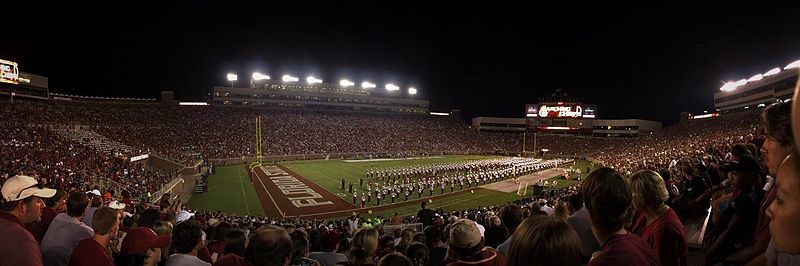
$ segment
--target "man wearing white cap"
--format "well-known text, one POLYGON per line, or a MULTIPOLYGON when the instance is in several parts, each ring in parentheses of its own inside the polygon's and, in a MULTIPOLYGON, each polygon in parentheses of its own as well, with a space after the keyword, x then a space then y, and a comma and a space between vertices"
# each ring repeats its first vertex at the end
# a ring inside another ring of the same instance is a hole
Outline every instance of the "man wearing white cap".
POLYGON ((55 195, 57 190, 37 187, 38 183, 33 177, 18 175, 8 179, 1 188, 2 196, 0 203, 0 234, 5 239, 14 241, 0 241, 0 265, 43 265, 39 245, 33 236, 22 225, 38 222, 41 218, 41 209, 44 204, 40 198, 49 198, 55 195))
POLYGON ((484 240, 478 227, 474 221, 467 219, 457 219, 451 226, 448 245, 449 249, 447 253, 454 256, 455 261, 448 264, 450 266, 470 265, 473 266, 496 266, 505 265, 505 259, 503 255, 492 248, 484 246, 484 240))

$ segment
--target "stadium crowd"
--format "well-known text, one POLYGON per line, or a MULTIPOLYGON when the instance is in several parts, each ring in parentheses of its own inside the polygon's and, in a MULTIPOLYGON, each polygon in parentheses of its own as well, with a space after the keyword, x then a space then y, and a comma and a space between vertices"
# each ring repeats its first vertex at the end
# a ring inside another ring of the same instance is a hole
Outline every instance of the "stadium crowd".
MULTIPOLYGON (((636 139, 590 139, 556 136, 539 137, 539 143, 559 155, 585 154, 602 167, 590 173, 580 185, 553 190, 499 206, 453 212, 429 210, 424 202, 415 217, 392 217, 383 223, 357 217, 334 221, 314 221, 286 218, 244 217, 204 212, 190 212, 167 196, 157 205, 123 203, 125 195, 96 193, 87 181, 91 175, 102 175, 126 184, 131 193, 141 194, 159 186, 167 178, 136 165, 74 144, 47 130, 43 125, 83 125, 130 146, 150 148, 179 159, 196 152, 212 158, 253 154, 244 143, 255 138, 247 133, 254 111, 241 110, 178 109, 165 107, 115 107, 100 111, 98 106, 29 103, 1 106, 2 203, 0 207, 0 234, 16 241, 0 241, 0 265, 440 265, 529 265, 535 261, 558 265, 688 265, 688 248, 684 222, 711 210, 699 265, 800 265, 800 161, 792 130, 789 102, 772 105, 760 112, 744 112, 705 121, 684 122, 657 134, 636 139), (385 223, 401 224, 421 222, 424 230, 382 230, 385 223)), ((469 131, 464 124, 450 118, 278 111, 264 111, 268 151, 285 154, 388 150, 448 150, 483 151, 488 148, 504 150, 497 143, 515 144, 514 140, 491 141, 483 138, 491 135, 469 131)))

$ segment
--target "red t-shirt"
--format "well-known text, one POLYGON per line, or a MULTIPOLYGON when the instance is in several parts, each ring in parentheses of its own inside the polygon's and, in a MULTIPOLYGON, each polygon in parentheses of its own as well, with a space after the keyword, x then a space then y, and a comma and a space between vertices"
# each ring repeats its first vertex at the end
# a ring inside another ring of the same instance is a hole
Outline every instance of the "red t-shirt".
POLYGON ((644 215, 640 216, 638 221, 636 222, 637 226, 642 226, 640 231, 635 227, 632 232, 640 235, 642 239, 652 247, 657 258, 661 261, 671 260, 675 258, 679 258, 679 265, 686 266, 688 263, 687 259, 688 255, 688 250, 685 229, 674 211, 670 208, 668 211, 648 225, 645 224, 647 219, 644 215))
POLYGON ((39 244, 41 244, 43 237, 50 225, 53 220, 57 214, 51 207, 42 208, 41 221, 32 225, 26 225, 26 229, 32 234, 39 244))
POLYGON ((216 261, 213 265, 216 266, 253 266, 253 264, 246 260, 242 257, 234 254, 228 254, 224 256, 223 256, 216 261))
POLYGON ((211 254, 212 258, 215 258, 212 256, 216 253, 217 254, 216 259, 218 259, 223 256, 225 247, 225 242, 220 240, 216 240, 207 244, 206 247, 210 254, 211 254))
POLYGON ((588 266, 617 265, 635 265, 639 266, 654 265, 661 265, 650 246, 638 236, 632 233, 628 233, 623 235, 613 235, 604 243, 600 254, 589 262, 588 266))
POLYGON ((105 248, 92 238, 87 238, 78 242, 77 246, 74 248, 68 264, 70 266, 114 266, 114 262, 108 255, 105 248))

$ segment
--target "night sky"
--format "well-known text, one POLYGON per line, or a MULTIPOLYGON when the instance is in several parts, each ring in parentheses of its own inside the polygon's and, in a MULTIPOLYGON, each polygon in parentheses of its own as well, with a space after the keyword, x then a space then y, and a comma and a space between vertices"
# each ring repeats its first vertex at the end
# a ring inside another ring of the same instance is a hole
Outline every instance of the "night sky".
POLYGON ((0 58, 18 62, 21 71, 49 77, 51 92, 98 96, 158 98, 160 90, 173 90, 180 100, 203 100, 214 85, 229 85, 224 76, 229 72, 240 74, 238 85, 245 87, 251 73, 258 70, 275 79, 286 73, 304 78, 308 73, 335 85, 344 76, 357 83, 369 79, 380 86, 390 81, 404 89, 412 85, 419 90, 418 98, 429 99, 431 111, 462 110, 464 120, 477 116, 524 117, 524 104, 534 102, 558 88, 597 106, 599 118, 639 118, 670 122, 678 120, 679 112, 712 109, 713 95, 725 80, 739 80, 800 59, 800 11, 781 4, 693 4, 596 6, 568 5, 547 6, 531 2, 488 6, 496 2, 453 2, 448 6, 432 2, 363 2, 350 5, 302 2, 294 6, 223 1, 216 3, 181 2, 168 4, 138 1, 115 6, 42 3, 2 11, 4 36, 0 42, 0 58))

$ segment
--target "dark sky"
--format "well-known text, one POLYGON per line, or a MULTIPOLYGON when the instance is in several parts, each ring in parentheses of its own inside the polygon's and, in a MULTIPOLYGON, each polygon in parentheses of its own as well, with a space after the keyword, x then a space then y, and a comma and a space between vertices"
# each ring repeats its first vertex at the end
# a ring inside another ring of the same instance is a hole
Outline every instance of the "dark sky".
POLYGON ((225 73, 238 73, 243 87, 251 72, 258 70, 278 79, 284 72, 302 77, 312 74, 334 84, 343 76, 355 81, 370 80, 381 85, 390 80, 404 88, 416 86, 422 98, 429 99, 432 112, 462 109, 465 120, 475 116, 523 117, 524 106, 560 88, 597 106, 600 118, 642 118, 668 122, 677 120, 680 111, 699 111, 713 107, 713 94, 721 85, 721 80, 739 80, 800 58, 800 9, 780 4, 667 4, 649 7, 638 4, 589 6, 569 4, 551 6, 529 3, 476 2, 472 3, 397 2, 389 4, 379 1, 344 4, 297 2, 292 6, 221 1, 216 3, 182 2, 168 3, 138 1, 110 6, 106 4, 85 5, 45 3, 15 8, 21 12, 3 12, 4 22, 0 58, 19 62, 21 71, 49 76, 51 91, 71 94, 157 98, 160 90, 174 90, 180 100, 202 100, 214 85, 226 85, 225 73))

